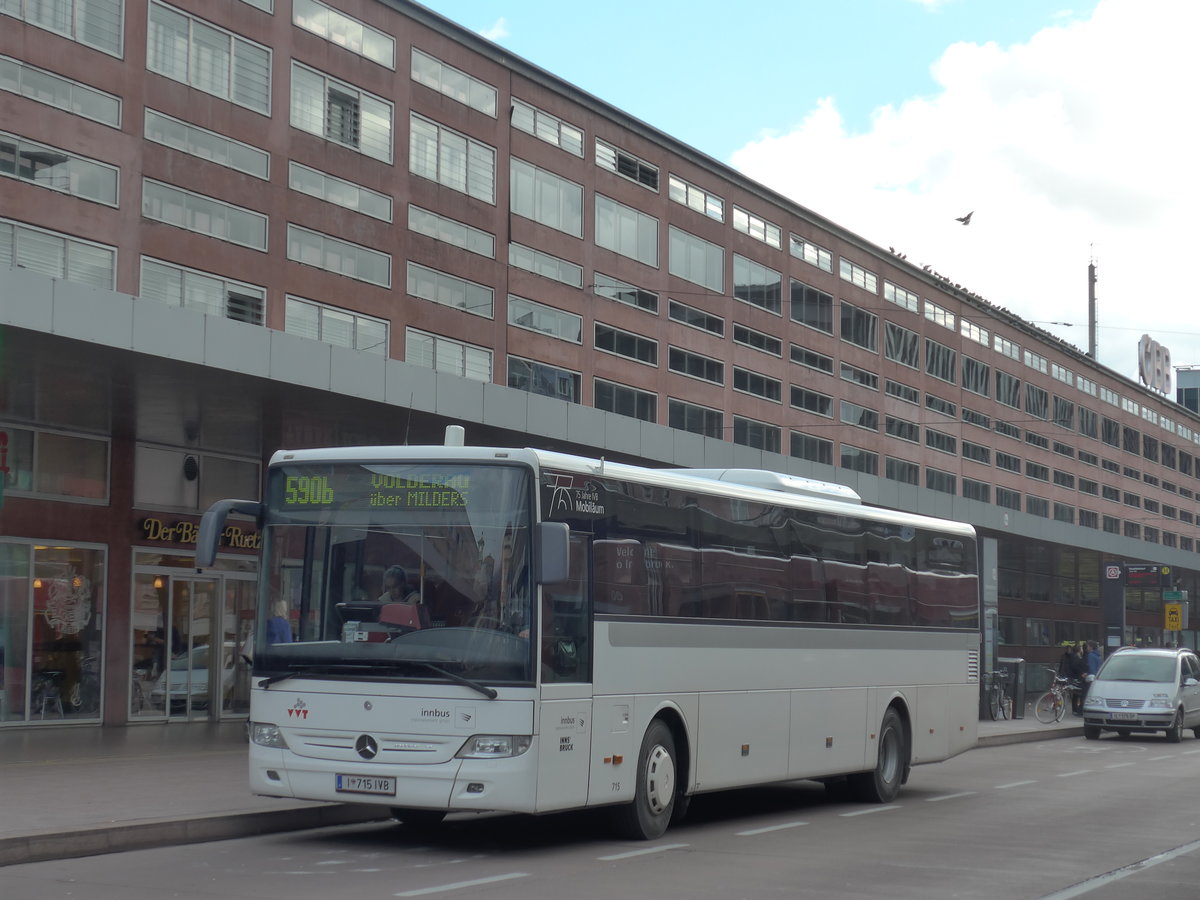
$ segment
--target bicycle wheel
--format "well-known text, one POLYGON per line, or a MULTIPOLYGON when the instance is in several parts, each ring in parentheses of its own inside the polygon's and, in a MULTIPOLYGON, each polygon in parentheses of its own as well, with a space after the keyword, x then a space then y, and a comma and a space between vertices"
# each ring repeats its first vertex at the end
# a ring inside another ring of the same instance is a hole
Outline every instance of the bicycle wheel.
POLYGON ((1050 724, 1059 720, 1061 716, 1055 706, 1056 698, 1054 692, 1047 691, 1038 698, 1034 709, 1035 717, 1043 724, 1050 724))
POLYGON ((1001 717, 1006 720, 1012 719, 1012 710, 1013 700, 1006 694, 1002 694, 1000 706, 1001 710, 1001 717))
POLYGON ((990 716, 993 721, 998 720, 1002 718, 1002 705, 1000 691, 994 687, 989 689, 989 712, 990 716))
POLYGON ((1055 696, 1055 722, 1061 722, 1065 716, 1067 708, 1066 694, 1060 693, 1055 696))

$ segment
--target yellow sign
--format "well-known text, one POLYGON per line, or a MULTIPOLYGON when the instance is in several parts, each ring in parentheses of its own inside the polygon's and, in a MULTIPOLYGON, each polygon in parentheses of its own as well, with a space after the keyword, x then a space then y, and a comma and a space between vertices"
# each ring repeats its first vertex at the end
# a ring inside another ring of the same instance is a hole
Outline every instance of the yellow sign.
POLYGON ((1168 631, 1178 631, 1183 629, 1183 605, 1178 603, 1169 603, 1164 605, 1165 621, 1164 628, 1168 631))

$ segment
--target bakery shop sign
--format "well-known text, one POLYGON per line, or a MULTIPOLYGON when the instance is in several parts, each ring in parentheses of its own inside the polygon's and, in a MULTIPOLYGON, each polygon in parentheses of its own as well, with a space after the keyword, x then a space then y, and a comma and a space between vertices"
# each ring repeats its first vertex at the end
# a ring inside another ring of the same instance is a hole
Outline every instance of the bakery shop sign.
MULTIPOLYGON (((195 545, 198 537, 199 527, 197 523, 185 520, 169 523, 154 517, 146 517, 139 522, 143 540, 156 543, 170 543, 195 545)), ((221 546, 232 549, 249 550, 259 550, 261 546, 261 532, 230 524, 223 530, 221 538, 221 546)))

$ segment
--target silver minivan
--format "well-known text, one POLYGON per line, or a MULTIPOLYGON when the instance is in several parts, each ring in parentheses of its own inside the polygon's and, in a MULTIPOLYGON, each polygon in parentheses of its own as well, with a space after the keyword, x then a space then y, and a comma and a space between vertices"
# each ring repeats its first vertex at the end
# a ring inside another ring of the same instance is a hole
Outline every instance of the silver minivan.
POLYGON ((1111 654, 1105 661, 1090 686, 1083 706, 1084 736, 1090 740, 1097 740, 1103 730, 1110 730, 1124 736, 1134 732, 1164 731, 1169 742, 1180 742, 1184 729, 1190 729, 1200 739, 1200 660, 1191 650, 1181 649, 1122 648, 1111 654))

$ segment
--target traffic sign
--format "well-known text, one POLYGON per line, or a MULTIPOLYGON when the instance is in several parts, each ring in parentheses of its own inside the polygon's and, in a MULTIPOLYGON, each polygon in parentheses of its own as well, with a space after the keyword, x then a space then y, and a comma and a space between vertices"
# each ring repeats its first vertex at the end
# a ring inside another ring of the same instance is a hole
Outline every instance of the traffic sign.
POLYGON ((1183 630, 1183 604, 1173 603, 1164 604, 1164 629, 1168 631, 1178 631, 1183 630))

